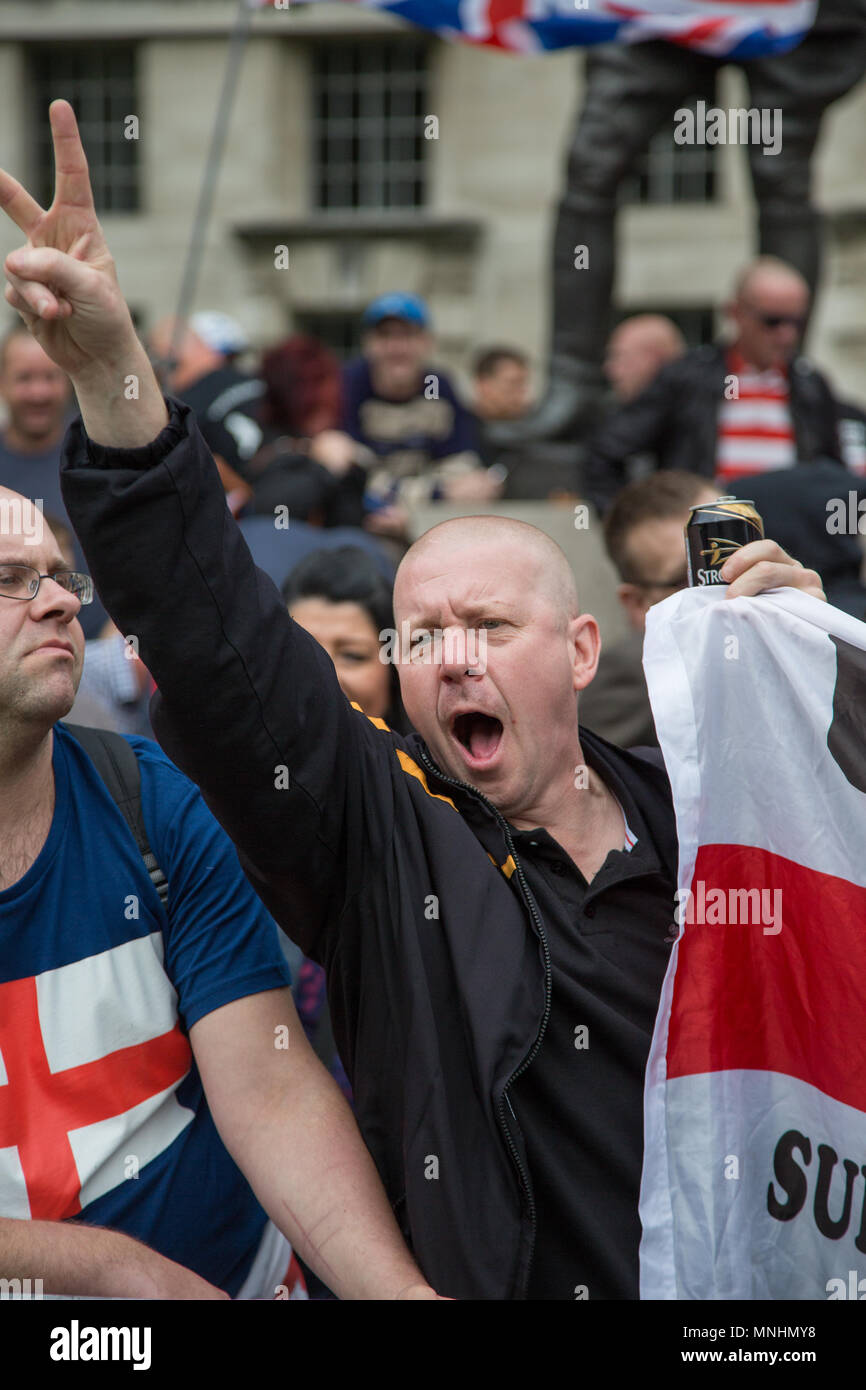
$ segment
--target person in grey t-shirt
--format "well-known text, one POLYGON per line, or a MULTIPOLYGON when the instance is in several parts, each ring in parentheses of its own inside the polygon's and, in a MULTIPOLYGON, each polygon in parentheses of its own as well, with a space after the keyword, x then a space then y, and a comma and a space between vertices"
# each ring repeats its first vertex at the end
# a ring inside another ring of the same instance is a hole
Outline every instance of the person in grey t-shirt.
MULTIPOLYGON (((0 399, 5 417, 0 428, 0 485, 40 503, 44 516, 62 522, 69 528, 74 550, 74 569, 85 570, 86 563, 71 528, 63 501, 59 481, 60 458, 66 430, 75 413, 75 404, 68 378, 52 361, 19 319, 0 338, 0 399)), ((96 595, 93 603, 82 611, 82 627, 87 638, 95 638, 108 617, 96 595)))

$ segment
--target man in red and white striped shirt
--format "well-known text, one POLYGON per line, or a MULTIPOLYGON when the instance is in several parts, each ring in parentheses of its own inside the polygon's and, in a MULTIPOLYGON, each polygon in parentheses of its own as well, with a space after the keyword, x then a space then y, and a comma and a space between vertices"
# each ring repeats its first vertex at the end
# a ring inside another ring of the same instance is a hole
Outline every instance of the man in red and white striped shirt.
POLYGON ((736 328, 732 340, 694 347, 662 368, 642 392, 609 415, 589 442, 578 488, 603 513, 634 470, 673 469, 708 477, 723 491, 739 479, 821 461, 832 461, 844 468, 848 461, 839 435, 843 409, 823 375, 797 352, 809 311, 809 289, 800 272, 775 257, 760 257, 743 270, 725 312, 736 328))
POLYGON ((726 355, 725 393, 717 418, 716 479, 722 487, 742 477, 793 466, 796 461, 796 441, 790 406, 789 367, 806 324, 809 304, 809 286, 796 270, 770 258, 761 258, 748 267, 738 280, 734 299, 726 308, 737 327, 737 336, 726 355))

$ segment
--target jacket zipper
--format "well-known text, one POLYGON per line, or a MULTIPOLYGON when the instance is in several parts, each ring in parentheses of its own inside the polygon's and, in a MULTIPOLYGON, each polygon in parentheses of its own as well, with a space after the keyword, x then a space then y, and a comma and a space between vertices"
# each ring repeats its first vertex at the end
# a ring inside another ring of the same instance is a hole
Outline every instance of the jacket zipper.
POLYGON ((522 895, 535 925, 543 949, 545 981, 545 998, 544 1011, 538 1033, 532 1048, 506 1082, 498 1106, 498 1119, 510 1153, 521 1180, 526 1195, 531 1225, 530 1255, 523 1287, 519 1292, 525 1294, 533 1259, 537 1227, 537 1213, 531 1183, 509 1129, 505 1111, 506 1102, 514 1115, 508 1096, 508 1089, 529 1067, 540 1049, 545 1033, 551 1010, 552 994, 552 972, 549 946, 543 923, 516 852, 508 823, 497 809, 483 794, 469 784, 442 774, 425 749, 418 753, 427 770, 443 783, 462 790, 479 800, 492 814, 502 830, 509 853, 513 860, 522 895))

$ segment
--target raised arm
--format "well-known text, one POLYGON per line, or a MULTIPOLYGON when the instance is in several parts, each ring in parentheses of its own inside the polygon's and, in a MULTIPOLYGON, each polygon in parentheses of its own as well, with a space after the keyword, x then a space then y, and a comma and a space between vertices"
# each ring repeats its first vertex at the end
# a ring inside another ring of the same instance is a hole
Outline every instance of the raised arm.
POLYGON ((0 206, 27 237, 27 244, 6 257, 6 298, 50 357, 71 377, 90 438, 122 448, 149 443, 167 421, 167 411, 149 360, 137 336, 117 280, 116 271, 94 209, 87 164, 71 105, 57 100, 49 107, 56 166, 55 198, 45 211, 12 176, 0 170, 0 206))
POLYGON ((338 917, 342 900, 374 866, 388 834, 391 742, 348 705, 329 659, 318 645, 291 621, 275 588, 254 566, 243 538, 228 512, 216 469, 187 408, 174 405, 172 419, 131 321, 94 209, 86 163, 72 111, 66 102, 53 102, 50 112, 57 169, 56 195, 45 212, 11 176, 0 173, 0 204, 27 236, 27 244, 6 259, 7 298, 48 353, 71 377, 84 420, 70 431, 63 473, 64 498, 104 604, 123 635, 137 639, 139 654, 160 688, 153 707, 154 730, 171 758, 201 787, 208 803, 234 841, 275 916, 311 954, 324 919, 338 917), (352 855, 345 854, 347 804, 352 807, 352 855))

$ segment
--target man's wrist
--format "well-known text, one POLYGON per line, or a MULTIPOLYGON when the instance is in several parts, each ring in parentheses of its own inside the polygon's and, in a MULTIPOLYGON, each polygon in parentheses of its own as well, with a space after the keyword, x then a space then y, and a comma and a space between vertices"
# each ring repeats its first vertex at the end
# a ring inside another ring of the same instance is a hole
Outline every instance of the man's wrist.
POLYGON ((94 362, 75 374, 72 381, 87 435, 93 442, 108 448, 135 448, 150 444, 168 423, 168 412, 151 364, 139 340, 134 338, 109 361, 94 362))

